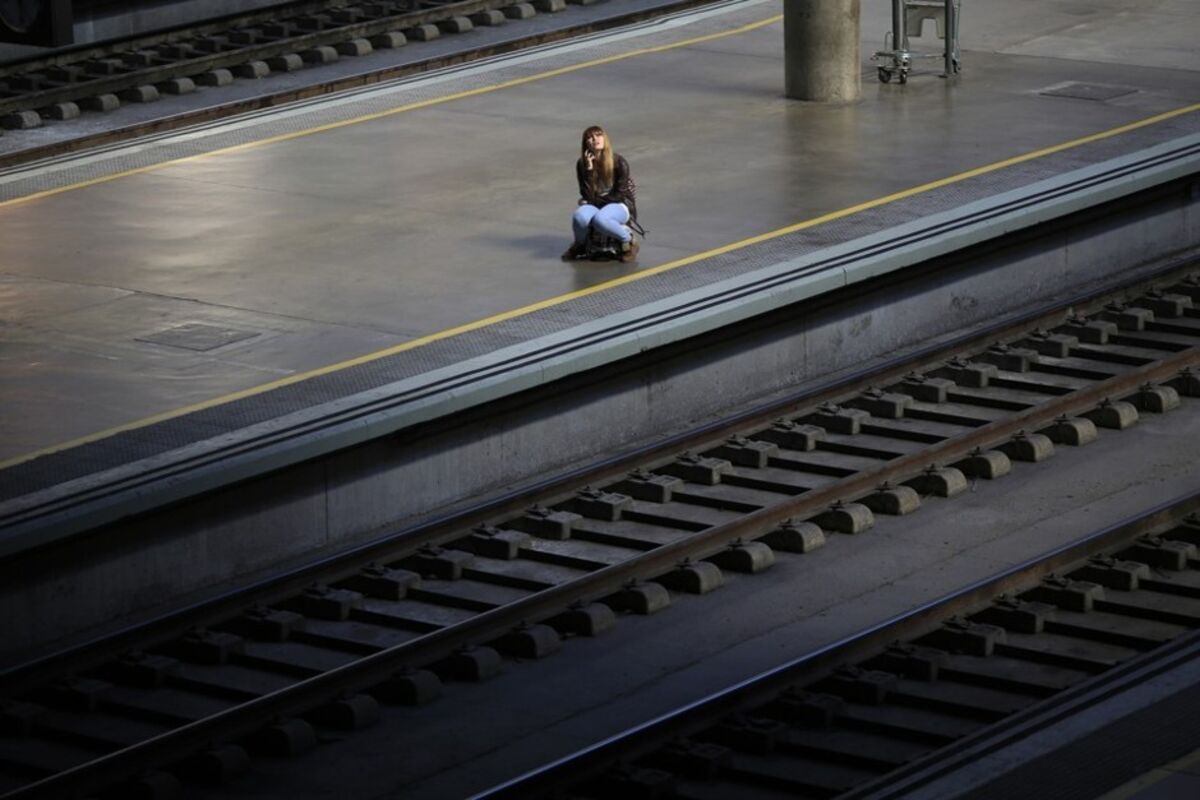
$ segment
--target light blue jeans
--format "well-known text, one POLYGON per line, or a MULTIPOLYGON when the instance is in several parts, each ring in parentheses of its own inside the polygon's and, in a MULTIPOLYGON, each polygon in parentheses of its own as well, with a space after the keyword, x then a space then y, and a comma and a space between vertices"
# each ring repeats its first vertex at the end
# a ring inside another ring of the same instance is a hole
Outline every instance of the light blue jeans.
POLYGON ((585 243, 588 237, 589 228, 594 227, 604 234, 625 243, 631 241, 632 233, 626 225, 630 218, 630 212, 624 203, 610 203, 601 208, 588 204, 579 205, 573 214, 572 223, 575 243, 581 245, 585 243))

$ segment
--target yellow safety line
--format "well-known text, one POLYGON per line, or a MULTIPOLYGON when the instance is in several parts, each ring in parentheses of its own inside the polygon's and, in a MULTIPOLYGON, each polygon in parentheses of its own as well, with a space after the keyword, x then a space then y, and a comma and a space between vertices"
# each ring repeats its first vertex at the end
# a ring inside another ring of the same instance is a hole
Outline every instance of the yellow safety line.
MULTIPOLYGON (((872 200, 598 284, 421 337, 384 349, 111 428, 0 462, 0 470, 40 457, 104 439, 117 434, 259 394, 298 382, 349 368, 580 298, 769 240, 1011 166, 1128 132, 1200 110, 1198 103, 963 172, 872 200)), ((749 30, 778 21, 781 15, 725 33, 713 34, 679 43, 641 50, 594 61, 590 65, 606 63, 640 53, 654 52, 749 30)), ((452 97, 463 97, 531 81, 550 74, 561 74, 585 66, 579 65, 458 94, 452 97)), ((224 152, 350 124, 346 121, 228 149, 224 152)), ((361 121, 445 101, 448 97, 381 112, 353 121, 361 121)), ((76 187, 65 187, 52 193, 76 187)), ((126 174, 148 170, 144 168, 126 174)))
POLYGON ((57 194, 208 157, 230 153, 319 133, 415 110, 489 93, 639 56, 661 52, 744 33, 781 21, 784 15, 775 16, 726 31, 709 34, 669 44, 643 48, 551 70, 536 74, 439 97, 398 106, 390 109, 302 130, 132 169, 0 202, 0 208, 28 202, 57 194))

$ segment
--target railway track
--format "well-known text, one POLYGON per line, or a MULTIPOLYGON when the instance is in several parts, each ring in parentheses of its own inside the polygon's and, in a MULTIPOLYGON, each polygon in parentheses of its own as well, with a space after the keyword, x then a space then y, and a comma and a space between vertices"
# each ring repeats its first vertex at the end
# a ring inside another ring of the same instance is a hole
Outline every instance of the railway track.
MULTIPOLYGON (((129 39, 75 48, 0 65, 0 126, 13 131, 40 127, 46 119, 61 122, 77 118, 82 111, 113 112, 123 105, 152 102, 165 95, 189 94, 199 86, 217 89, 240 79, 256 80, 277 73, 287 73, 437 38, 444 33, 462 33, 477 27, 492 27, 566 9, 566 0, 323 0, 311 0, 217 19, 129 39)), ((443 65, 656 16, 700 4, 697 0, 687 0, 654 8, 640 8, 600 22, 564 25, 563 29, 418 62, 376 70, 368 79, 361 75, 320 81, 320 85, 298 94, 295 90, 269 99, 271 104, 412 73, 443 65)), ((219 112, 208 109, 206 119, 219 112)), ((244 110, 244 102, 232 110, 244 110)))
POLYGON ((317 729, 363 727, 378 718, 378 703, 424 703, 437 696, 443 680, 479 680, 497 671, 503 655, 535 659, 555 653, 564 637, 600 634, 622 613, 651 613, 669 604, 672 591, 704 593, 721 585, 726 571, 760 573, 783 554, 802 554, 824 545, 829 535, 865 532, 879 515, 912 514, 926 495, 953 497, 974 481, 1002 477, 1016 461, 1044 461, 1060 446, 1083 446, 1103 431, 1128 428, 1144 413, 1166 413, 1200 394, 1200 273, 1166 279, 1149 291, 1079 313, 1057 312, 1047 328, 1011 332, 1003 342, 982 344, 876 374, 872 381, 772 411, 777 419, 755 417, 698 432, 685 451, 650 450, 543 496, 518 498, 486 517, 403 533, 395 539, 78 650, 8 669, 0 677, 5 736, 0 737, 0 791, 11 797, 63 797, 89 793, 130 780, 221 782, 247 768, 250 752, 297 753, 314 744, 317 729))
MULTIPOLYGON (((1200 514, 1200 493, 1093 534, 1055 553, 997 575, 956 594, 608 740, 598 746, 476 796, 475 800, 626 797, 699 798, 850 798, 919 797, 954 767, 997 751, 1195 659, 1200 649, 1200 514)), ((1034 779, 1042 796, 1055 796, 1053 778, 1043 774, 1034 779)), ((1013 783, 986 796, 1022 796, 1013 783)), ((1067 783, 1077 789, 1086 781, 1073 777, 1067 783)))

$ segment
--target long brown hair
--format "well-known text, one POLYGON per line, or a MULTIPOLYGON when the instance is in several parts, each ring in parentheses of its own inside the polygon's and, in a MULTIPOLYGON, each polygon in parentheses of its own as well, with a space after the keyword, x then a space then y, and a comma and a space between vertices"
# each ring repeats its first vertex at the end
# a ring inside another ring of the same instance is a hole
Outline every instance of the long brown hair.
POLYGON ((606 191, 613 185, 614 173, 614 164, 613 149, 611 139, 603 128, 597 125, 592 125, 584 130, 581 141, 581 158, 584 158, 588 150, 588 137, 597 132, 604 136, 604 147, 595 162, 593 170, 588 180, 594 190, 599 193, 602 189, 606 191))

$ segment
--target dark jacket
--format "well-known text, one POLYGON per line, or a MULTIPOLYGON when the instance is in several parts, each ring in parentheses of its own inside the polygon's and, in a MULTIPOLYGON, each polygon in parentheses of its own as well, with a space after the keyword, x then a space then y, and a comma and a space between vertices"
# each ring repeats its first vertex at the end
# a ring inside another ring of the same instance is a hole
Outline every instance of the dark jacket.
POLYGON ((629 210, 631 218, 636 221, 637 215, 635 194, 636 190, 627 160, 619 154, 614 153, 614 174, 613 187, 607 194, 599 195, 593 192, 588 179, 588 172, 583 158, 577 159, 576 170, 581 199, 599 209, 610 203, 624 203, 629 210))

